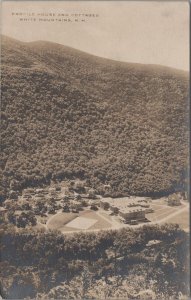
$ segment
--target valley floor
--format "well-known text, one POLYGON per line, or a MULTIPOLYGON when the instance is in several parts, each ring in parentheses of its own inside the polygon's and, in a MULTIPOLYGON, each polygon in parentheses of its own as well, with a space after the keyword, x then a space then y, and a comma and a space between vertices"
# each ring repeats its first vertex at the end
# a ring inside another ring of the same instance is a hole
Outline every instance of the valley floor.
MULTIPOLYGON (((44 231, 53 230, 57 230, 65 234, 71 234, 79 232, 97 232, 103 230, 117 230, 123 228, 140 228, 146 224, 150 225, 157 224, 171 223, 178 224, 181 228, 187 232, 189 231, 189 202, 179 198, 178 204, 174 204, 169 203, 169 197, 165 197, 157 199, 153 199, 149 197, 137 197, 133 196, 118 198, 104 197, 97 195, 93 189, 86 187, 88 191, 77 192, 75 187, 71 187, 70 181, 64 181, 59 184, 41 188, 23 190, 22 194, 17 201, 6 200, 3 207, 5 215, 5 219, 14 224, 16 231, 21 230, 18 228, 25 228, 44 231), (129 215, 133 222, 127 224, 129 215), (115 210, 117 207, 117 213, 115 210)), ((82 186, 83 182, 74 182, 78 188, 82 186)))
POLYGON ((155 211, 146 215, 148 222, 142 222, 136 225, 124 224, 123 220, 118 216, 112 215, 110 211, 107 211, 100 208, 96 212, 88 210, 83 211, 79 214, 73 214, 72 220, 77 218, 82 222, 76 223, 76 227, 70 227, 71 219, 67 221, 68 213, 62 213, 61 211, 54 215, 49 218, 45 226, 46 229, 56 229, 60 230, 63 234, 70 234, 75 233, 80 231, 91 232, 96 232, 102 230, 116 230, 129 227, 134 228, 138 228, 143 226, 146 224, 152 225, 154 224, 175 223, 179 224, 181 228, 188 232, 189 232, 189 204, 185 201, 181 201, 181 206, 175 207, 171 207, 166 204, 164 200, 158 199, 160 200, 155 200, 151 203, 151 207, 155 211), (97 221, 91 226, 83 228, 83 223, 86 218, 92 220, 97 221))

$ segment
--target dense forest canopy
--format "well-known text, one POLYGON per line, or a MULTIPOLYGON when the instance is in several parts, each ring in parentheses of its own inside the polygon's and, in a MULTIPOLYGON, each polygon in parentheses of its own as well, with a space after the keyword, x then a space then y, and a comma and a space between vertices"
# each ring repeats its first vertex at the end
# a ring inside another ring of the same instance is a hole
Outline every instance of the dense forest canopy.
POLYGON ((9 225, 5 223, 0 232, 1 242, 1 249, 2 293, 3 299, 103 299, 148 299, 157 300, 188 299, 189 289, 189 236, 176 225, 145 226, 135 230, 128 228, 117 231, 105 231, 97 233, 81 233, 70 236, 65 236, 59 232, 37 233, 24 230, 17 232, 9 225))
POLYGON ((60 180, 66 178, 78 178, 87 179, 91 186, 95 188, 101 193, 103 184, 111 184, 112 190, 112 195, 158 195, 184 189, 187 175, 188 121, 188 73, 181 71, 153 65, 146 65, 118 62, 93 56, 71 48, 48 42, 40 42, 25 43, 2 36, 2 72, 1 76, 2 84, 2 158, 1 163, 3 179, 1 197, 5 198, 9 189, 21 190, 23 187, 46 184, 53 180, 60 180))

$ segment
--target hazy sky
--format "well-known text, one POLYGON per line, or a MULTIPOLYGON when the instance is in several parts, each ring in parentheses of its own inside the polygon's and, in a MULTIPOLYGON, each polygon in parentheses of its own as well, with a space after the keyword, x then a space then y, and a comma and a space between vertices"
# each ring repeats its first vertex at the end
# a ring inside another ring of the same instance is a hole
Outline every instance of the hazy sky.
POLYGON ((189 69, 189 3, 181 0, 179 2, 157 1, 159 2, 149 1, 78 1, 54 1, 49 2, 29 1, 25 2, 21 1, 9 2, 4 1, 2 5, 2 33, 22 41, 48 40, 69 46, 100 56, 122 61, 153 64, 159 64, 185 70, 189 69), (74 22, 74 18, 71 16, 72 22, 47 22, 38 20, 37 13, 65 13, 98 14, 100 17, 86 17, 84 22, 74 22), (19 17, 11 14, 11 13, 35 13, 36 21, 19 21, 19 17))

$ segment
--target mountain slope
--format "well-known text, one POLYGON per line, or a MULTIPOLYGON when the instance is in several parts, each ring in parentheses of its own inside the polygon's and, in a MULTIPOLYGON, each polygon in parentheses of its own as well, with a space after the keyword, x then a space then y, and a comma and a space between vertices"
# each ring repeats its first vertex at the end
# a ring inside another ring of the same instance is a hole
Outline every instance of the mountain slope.
POLYGON ((112 194, 127 194, 156 195, 170 192, 184 187, 186 174, 188 138, 188 74, 181 71, 159 66, 151 66, 118 62, 97 57, 62 45, 46 42, 23 43, 6 37, 2 37, 2 152, 3 190, 1 196, 5 196, 10 185, 16 189, 20 189, 25 186, 47 183, 52 179, 58 179, 78 177, 86 179, 101 192, 103 184, 110 183, 112 187, 112 194))

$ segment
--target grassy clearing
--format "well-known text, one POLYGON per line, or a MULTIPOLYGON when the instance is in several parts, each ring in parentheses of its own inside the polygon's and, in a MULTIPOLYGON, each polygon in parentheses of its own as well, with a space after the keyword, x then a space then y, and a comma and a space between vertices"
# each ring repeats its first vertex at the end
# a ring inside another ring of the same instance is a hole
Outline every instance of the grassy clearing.
POLYGON ((76 218, 77 216, 78 218, 79 214, 73 213, 59 213, 55 215, 54 215, 51 220, 47 223, 47 227, 50 229, 59 230, 65 225, 76 218))
POLYGON ((164 218, 173 213, 176 212, 179 207, 178 208, 174 207, 172 207, 165 205, 161 205, 158 203, 156 204, 151 204, 151 206, 154 210, 154 212, 152 213, 147 214, 146 217, 151 221, 159 221, 164 218))
POLYGON ((167 217, 168 216, 172 213, 174 212, 169 210, 168 211, 166 210, 161 210, 159 214, 159 211, 158 213, 156 212, 148 214, 145 216, 151 221, 158 221, 162 220, 162 219, 167 217))
MULTIPOLYGON (((110 221, 111 221, 111 216, 105 212, 100 210, 100 212, 99 210, 100 215, 104 215, 102 216, 110 221)), ((111 212, 110 211, 110 213, 111 213, 111 212)))
POLYGON ((105 220, 101 217, 96 214, 96 212, 87 210, 87 211, 80 212, 80 214, 68 213, 60 213, 54 216, 48 223, 48 228, 52 229, 56 229, 62 231, 62 232, 75 231, 80 231, 81 229, 66 226, 67 224, 79 216, 83 217, 84 218, 97 220, 97 221, 94 225, 89 228, 90 230, 99 229, 109 228, 111 227, 110 223, 105 220))
MULTIPOLYGON (((151 205, 151 206, 157 214, 159 214, 163 211, 173 212, 177 210, 177 207, 173 207, 161 205, 151 205)), ((178 208, 180 208, 179 206, 178 208)))
POLYGON ((188 229, 189 227, 189 210, 186 210, 184 211, 179 214, 175 216, 172 216, 172 218, 168 219, 168 223, 174 223, 179 224, 182 229, 188 229))
POLYGON ((92 225, 90 229, 98 229, 109 228, 111 227, 110 223, 105 220, 101 217, 96 214, 96 213, 92 211, 88 211, 84 213, 83 216, 84 217, 94 219, 98 221, 99 222, 95 223, 93 226, 92 225))

